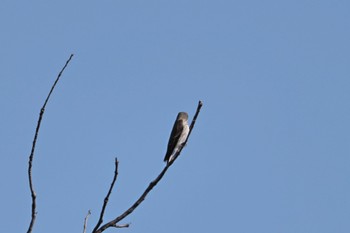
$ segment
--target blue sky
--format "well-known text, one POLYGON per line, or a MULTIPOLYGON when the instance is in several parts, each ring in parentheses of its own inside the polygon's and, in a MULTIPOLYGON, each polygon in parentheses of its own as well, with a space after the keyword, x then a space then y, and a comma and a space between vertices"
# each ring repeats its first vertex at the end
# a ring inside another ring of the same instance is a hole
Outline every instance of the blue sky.
POLYGON ((178 112, 187 111, 192 119, 199 99, 204 105, 188 144, 179 158, 141 206, 123 222, 132 224, 129 229, 110 229, 105 232, 157 232, 324 233, 348 233, 350 229, 350 188, 349 184, 350 146, 350 106, 350 48, 349 15, 350 3, 346 1, 298 1, 229 1, 221 0, 182 1, 61 1, 57 2, 37 1, 11 1, 3 0, 0 9, 1 44, 0 63, 0 104, 2 109, 0 140, 1 228, 3 232, 25 232, 30 220, 30 196, 26 172, 29 153, 40 108, 57 74, 71 53, 75 54, 56 89, 47 107, 38 141, 33 170, 34 183, 38 197, 38 215, 34 232, 82 232, 83 220, 88 210, 92 211, 87 232, 91 232, 97 221, 100 209, 114 172, 114 157, 119 159, 119 176, 106 211, 105 221, 112 219, 129 207, 163 168, 163 159, 172 125, 178 112))

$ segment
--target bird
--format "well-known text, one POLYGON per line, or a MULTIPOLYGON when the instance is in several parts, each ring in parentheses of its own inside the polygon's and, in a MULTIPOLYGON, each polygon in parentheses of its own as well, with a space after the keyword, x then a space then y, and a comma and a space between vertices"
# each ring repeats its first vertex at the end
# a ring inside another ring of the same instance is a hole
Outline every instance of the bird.
POLYGON ((175 154, 179 151, 182 145, 186 140, 189 132, 188 119, 188 114, 185 112, 179 112, 175 121, 174 125, 172 129, 168 143, 167 150, 166 154, 164 158, 164 162, 170 163, 174 158, 175 154))

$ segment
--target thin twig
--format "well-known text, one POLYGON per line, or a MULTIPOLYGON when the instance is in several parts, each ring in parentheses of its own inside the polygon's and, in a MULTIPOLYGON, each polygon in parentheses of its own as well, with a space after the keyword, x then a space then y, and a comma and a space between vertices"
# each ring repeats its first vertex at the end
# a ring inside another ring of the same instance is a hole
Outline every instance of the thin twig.
MULTIPOLYGON (((190 126, 189 133, 185 142, 179 150, 177 154, 175 155, 175 159, 171 162, 166 164, 166 165, 157 177, 156 179, 151 182, 143 193, 132 206, 119 216, 118 217, 103 225, 98 229, 96 230, 94 229, 93 233, 101 233, 105 230, 110 227, 118 227, 117 223, 126 217, 134 211, 144 200, 148 194, 158 183, 163 177, 166 172, 173 163, 177 157, 178 157, 187 141, 190 134, 193 128, 200 110, 203 104, 200 100, 194 117, 190 126)), ((128 224, 125 225, 129 226, 128 224)))
POLYGON ((203 105, 203 103, 204 102, 200 101, 199 100, 196 112, 192 120, 191 124, 189 128, 189 133, 184 144, 186 144, 189 137, 195 124, 200 111, 203 105))
POLYGON ((87 222, 90 215, 91 215, 91 211, 89 210, 84 220, 83 233, 86 233, 87 222))
POLYGON ((114 176, 112 182, 110 186, 110 188, 104 200, 104 201, 100 215, 100 217, 97 224, 94 229, 93 231, 94 233, 103 222, 103 218, 105 210, 105 209, 109 200, 109 197, 111 193, 113 188, 118 175, 118 161, 116 157, 115 159, 115 171, 114 176))
POLYGON ((117 228, 127 228, 131 225, 129 223, 127 224, 117 225, 117 224, 113 227, 117 228))
POLYGON ((48 102, 51 95, 53 91, 63 72, 69 63, 73 56, 73 54, 72 53, 59 73, 42 107, 40 111, 39 117, 32 145, 31 152, 29 158, 28 175, 32 201, 31 220, 27 233, 31 233, 36 219, 36 213, 37 215, 36 208, 36 195, 32 179, 32 165, 34 156, 35 148, 42 120, 46 105, 48 102))

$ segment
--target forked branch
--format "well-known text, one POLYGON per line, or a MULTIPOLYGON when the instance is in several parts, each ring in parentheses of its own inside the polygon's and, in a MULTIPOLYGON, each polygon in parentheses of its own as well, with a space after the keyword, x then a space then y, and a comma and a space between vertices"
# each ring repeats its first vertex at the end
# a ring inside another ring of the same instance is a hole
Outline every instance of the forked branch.
MULTIPOLYGON (((145 199, 148 194, 158 183, 163 177, 164 175, 180 154, 187 141, 196 122, 199 113, 202 106, 203 105, 201 101, 199 101, 197 109, 190 126, 189 129, 189 133, 185 141, 179 150, 175 155, 174 160, 167 164, 156 178, 156 179, 151 182, 146 189, 142 194, 135 202, 132 206, 119 216, 97 229, 95 226, 95 229, 91 232, 94 233, 101 233, 108 228, 113 227, 128 227, 129 225, 130 224, 118 225, 118 223, 134 211, 145 199)), ((101 212, 100 221, 103 217, 103 213, 105 208, 105 204, 101 212)), ((113 188, 112 185, 111 188, 113 188)), ((97 226, 99 226, 98 223, 97 226)))

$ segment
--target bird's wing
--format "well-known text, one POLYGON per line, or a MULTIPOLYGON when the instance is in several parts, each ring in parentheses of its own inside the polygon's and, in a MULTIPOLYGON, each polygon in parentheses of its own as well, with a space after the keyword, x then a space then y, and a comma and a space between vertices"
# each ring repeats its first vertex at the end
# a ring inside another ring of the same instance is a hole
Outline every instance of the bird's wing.
POLYGON ((169 140, 166 154, 164 158, 164 161, 168 161, 173 151, 174 150, 179 139, 183 130, 184 125, 182 119, 180 120, 175 121, 171 134, 169 140))

